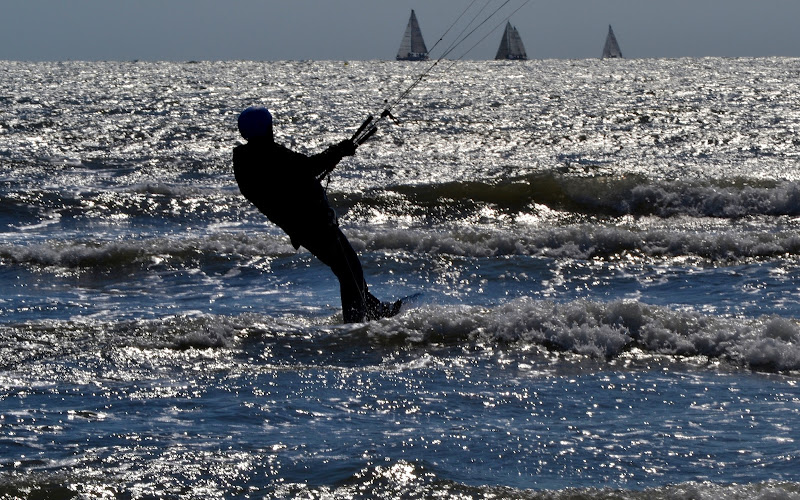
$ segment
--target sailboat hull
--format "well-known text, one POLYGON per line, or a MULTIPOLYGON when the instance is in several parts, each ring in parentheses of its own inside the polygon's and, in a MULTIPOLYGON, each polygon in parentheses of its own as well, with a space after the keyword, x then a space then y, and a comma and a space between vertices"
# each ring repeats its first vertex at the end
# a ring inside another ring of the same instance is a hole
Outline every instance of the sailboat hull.
POLYGON ((399 61, 426 61, 430 59, 427 53, 408 53, 402 57, 398 54, 397 59, 399 61))

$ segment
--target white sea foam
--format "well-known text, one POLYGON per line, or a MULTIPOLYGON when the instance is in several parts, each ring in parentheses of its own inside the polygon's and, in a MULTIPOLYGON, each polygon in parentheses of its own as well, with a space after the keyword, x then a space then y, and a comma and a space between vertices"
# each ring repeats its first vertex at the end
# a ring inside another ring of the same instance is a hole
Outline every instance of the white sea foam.
POLYGON ((676 215, 708 216, 728 218, 736 218, 751 215, 800 215, 800 184, 793 182, 786 182, 767 187, 753 186, 730 187, 704 183, 695 184, 683 182, 665 183, 667 184, 651 183, 635 186, 620 203, 620 209, 626 212, 637 213, 641 212, 652 213, 665 217, 676 215))
MULTIPOLYGON (((592 259, 628 255, 652 258, 692 257, 700 259, 731 262, 800 255, 800 236, 794 231, 779 232, 741 231, 697 232, 660 228, 647 230, 592 224, 551 227, 523 226, 499 228, 487 226, 381 229, 343 228, 356 251, 399 251, 417 254, 480 257, 512 255, 536 256, 560 259, 592 259)), ((168 261, 177 264, 204 259, 233 259, 246 261, 253 257, 275 257, 291 255, 296 252, 286 237, 271 228, 271 232, 254 234, 242 232, 216 233, 208 237, 188 236, 89 241, 67 241, 57 240, 25 244, 0 243, 0 258, 14 263, 43 266, 91 268, 107 266, 159 264, 168 261)))
POLYGON ((759 232, 726 231, 701 233, 663 229, 643 230, 594 224, 580 224, 560 227, 546 227, 524 226, 508 228, 494 228, 477 226, 439 230, 403 229, 388 229, 374 232, 348 231, 353 235, 352 240, 360 249, 377 250, 394 250, 478 257, 505 255, 535 255, 548 257, 585 259, 625 254, 659 257, 691 256, 716 260, 732 260, 793 255, 800 255, 800 237, 795 231, 763 233, 759 232))
POLYGON ((689 482, 642 490, 618 488, 566 488, 562 490, 527 490, 498 486, 473 486, 451 481, 443 481, 434 470, 423 465, 401 460, 397 462, 371 466, 361 471, 350 480, 339 486, 310 486, 305 483, 288 483, 277 486, 275 492, 278 498, 356 498, 363 490, 368 489, 371 496, 378 498, 403 497, 490 498, 521 498, 535 500, 573 500, 577 499, 596 500, 684 500, 688 499, 701 500, 800 500, 800 486, 796 482, 776 481, 748 484, 717 484, 713 482, 689 482))
POLYGON ((533 344, 558 351, 566 351, 598 358, 612 358, 635 349, 643 353, 687 357, 702 357, 722 360, 756 369, 772 371, 800 371, 800 325, 795 321, 777 317, 765 317, 748 320, 710 316, 698 312, 682 311, 630 301, 601 302, 581 301, 560 303, 523 298, 491 308, 472 306, 429 306, 413 310, 406 314, 369 325, 369 333, 377 339, 397 339, 414 344, 473 342, 495 344, 533 344))
POLYGON ((554 352, 567 352, 599 359, 612 359, 630 353, 723 361, 732 365, 767 371, 800 371, 800 326, 796 321, 774 316, 747 319, 713 316, 694 311, 678 310, 632 301, 597 302, 582 300, 564 303, 521 298, 494 307, 429 305, 414 309, 395 317, 363 324, 335 326, 324 317, 312 322, 295 318, 268 318, 250 313, 237 316, 185 315, 155 320, 128 321, 110 324, 88 321, 79 323, 54 321, 11 328, 17 331, 18 343, 29 337, 32 342, 45 335, 54 339, 53 345, 37 343, 35 349, 20 351, 16 348, 5 353, 9 361, 15 364, 27 356, 37 358, 93 348, 86 344, 112 336, 117 347, 132 346, 194 348, 233 348, 242 335, 264 340, 284 338, 285 343, 302 342, 326 351, 363 347, 363 341, 417 346, 444 345, 506 346, 513 349, 534 346, 554 352))
POLYGON ((253 236, 239 234, 216 234, 209 237, 126 239, 122 240, 87 242, 55 241, 25 245, 0 244, 0 257, 16 263, 43 266, 91 268, 98 268, 137 265, 161 264, 167 261, 178 264, 204 258, 219 259, 235 258, 247 260, 253 257, 271 257, 296 253, 286 237, 265 235, 253 236))

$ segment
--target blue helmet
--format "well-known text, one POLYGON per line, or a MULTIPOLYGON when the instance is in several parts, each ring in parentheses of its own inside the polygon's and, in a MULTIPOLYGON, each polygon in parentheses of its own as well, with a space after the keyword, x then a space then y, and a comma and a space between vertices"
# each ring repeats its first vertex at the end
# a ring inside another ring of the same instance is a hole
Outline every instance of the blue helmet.
POLYGON ((259 137, 266 137, 271 134, 272 126, 272 117, 267 108, 259 106, 251 106, 242 111, 238 118, 238 128, 243 138, 248 140, 259 137))

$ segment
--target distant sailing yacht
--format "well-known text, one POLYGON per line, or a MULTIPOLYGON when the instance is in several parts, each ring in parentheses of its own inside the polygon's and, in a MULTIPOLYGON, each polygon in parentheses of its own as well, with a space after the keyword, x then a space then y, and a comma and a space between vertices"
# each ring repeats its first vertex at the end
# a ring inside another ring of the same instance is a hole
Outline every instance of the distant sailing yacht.
POLYGON ((623 58, 620 48, 613 31, 611 25, 609 25, 609 29, 604 48, 602 58, 623 58))
POLYGON ((497 60, 527 60, 526 52, 522 41, 517 29, 508 22, 505 29, 502 39, 495 58, 497 60))
POLYGON ((414 10, 412 9, 406 30, 396 57, 397 60, 408 61, 425 61, 429 59, 428 53, 414 10))

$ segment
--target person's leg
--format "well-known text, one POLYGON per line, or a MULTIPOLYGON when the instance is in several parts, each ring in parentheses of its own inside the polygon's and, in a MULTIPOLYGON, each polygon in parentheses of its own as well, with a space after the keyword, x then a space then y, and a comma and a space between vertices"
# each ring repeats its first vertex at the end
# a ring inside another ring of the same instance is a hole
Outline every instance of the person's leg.
POLYGON ((363 270, 358 256, 341 230, 337 226, 336 231, 336 237, 347 264, 345 270, 340 264, 341 271, 332 268, 339 279, 343 308, 343 313, 346 322, 357 322, 375 320, 393 316, 399 313, 401 306, 401 301, 391 302, 382 302, 370 293, 363 275, 363 270), (350 311, 349 320, 346 311, 349 306, 350 311), (345 271, 350 271, 349 281, 345 271))
POLYGON ((346 237, 337 226, 332 226, 305 238, 301 244, 324 263, 330 267, 339 280, 343 319, 347 323, 360 322, 394 316, 400 312, 401 300, 393 303, 382 302, 371 294, 364 279, 362 266, 358 257, 346 237))
POLYGON ((393 303, 389 302, 382 302, 370 293, 366 292, 366 320, 376 320, 393 316, 399 313, 402 305, 402 301, 398 300, 393 303))
POLYGON ((345 236, 338 227, 331 227, 320 231, 314 235, 303 238, 301 244, 330 268, 339 280, 343 317, 345 323, 362 322, 367 318, 367 303, 368 297, 367 286, 363 276, 363 269, 356 253, 345 236))

